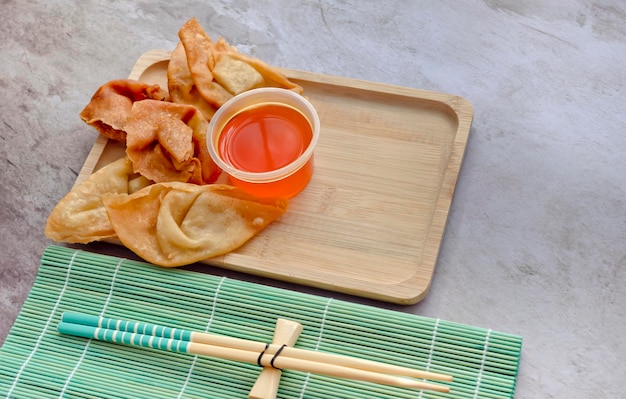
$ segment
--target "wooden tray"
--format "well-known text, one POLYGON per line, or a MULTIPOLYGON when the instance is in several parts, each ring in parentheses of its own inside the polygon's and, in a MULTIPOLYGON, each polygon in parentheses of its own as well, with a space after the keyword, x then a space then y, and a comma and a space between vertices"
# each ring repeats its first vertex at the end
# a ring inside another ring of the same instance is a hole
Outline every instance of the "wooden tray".
MULTIPOLYGON (((473 108, 468 101, 458 96, 293 70, 283 70, 288 77, 303 87, 304 92, 319 112, 322 129, 315 155, 315 173, 308 187, 291 201, 288 212, 241 248, 223 256, 209 259, 205 263, 243 272, 394 303, 411 304, 420 301, 428 292, 473 117, 473 108)), ((146 53, 138 60, 129 77, 167 87, 166 70, 170 52, 157 50, 146 53)), ((124 154, 124 146, 100 136, 96 141, 76 181, 83 181, 96 170, 124 154)))

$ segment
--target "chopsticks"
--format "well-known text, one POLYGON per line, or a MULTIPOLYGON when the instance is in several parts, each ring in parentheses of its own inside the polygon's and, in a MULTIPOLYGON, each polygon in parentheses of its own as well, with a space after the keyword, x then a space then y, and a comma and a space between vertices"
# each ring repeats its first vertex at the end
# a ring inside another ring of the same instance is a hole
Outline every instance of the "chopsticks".
POLYGON ((410 379, 409 377, 449 382, 453 379, 448 375, 424 371, 362 359, 285 346, 278 345, 214 334, 205 333, 138 322, 107 318, 77 313, 65 312, 57 328, 59 333, 95 339, 108 342, 146 348, 166 350, 174 352, 209 356, 223 359, 257 364, 264 367, 268 366, 279 369, 287 369, 342 378, 410 388, 445 392, 449 392, 448 386, 410 379))

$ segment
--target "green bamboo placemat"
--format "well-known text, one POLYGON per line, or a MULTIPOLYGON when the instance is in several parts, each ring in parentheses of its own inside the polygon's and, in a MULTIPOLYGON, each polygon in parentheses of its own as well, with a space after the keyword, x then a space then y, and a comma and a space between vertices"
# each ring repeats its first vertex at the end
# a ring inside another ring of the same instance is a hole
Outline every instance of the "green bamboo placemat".
POLYGON ((336 353, 454 375, 450 393, 446 394, 334 378, 295 371, 284 370, 277 398, 513 398, 521 351, 522 337, 486 329, 398 312, 179 269, 166 269, 139 262, 51 245, 45 251, 35 283, 17 319, 0 351, 0 397, 15 399, 30 398, 246 398, 260 371, 257 365, 162 351, 130 347, 58 334, 56 328, 63 311, 76 312, 204 331, 271 343, 276 317, 299 321, 304 326, 296 347, 336 353))

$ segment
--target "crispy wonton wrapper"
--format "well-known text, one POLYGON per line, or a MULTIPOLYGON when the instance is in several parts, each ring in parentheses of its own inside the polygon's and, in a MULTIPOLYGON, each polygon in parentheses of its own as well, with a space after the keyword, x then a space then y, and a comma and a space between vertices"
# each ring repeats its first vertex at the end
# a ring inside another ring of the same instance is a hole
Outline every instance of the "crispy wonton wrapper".
MULTIPOLYGON (((237 51, 235 47, 229 45, 223 38, 219 38, 215 45, 215 71, 216 79, 226 86, 231 82, 235 95, 249 89, 245 87, 246 83, 239 83, 239 88, 235 89, 237 83, 232 83, 238 80, 245 80, 239 71, 242 67, 241 64, 248 65, 259 73, 262 77, 263 82, 260 86, 267 87, 275 87, 284 88, 295 92, 299 94, 303 94, 303 88, 292 82, 277 68, 270 65, 259 59, 248 56, 237 51)), ((253 76, 248 76, 248 84, 251 89, 255 81, 253 76)))
POLYGON ((98 88, 85 108, 81 111, 80 116, 83 121, 93 127, 100 133, 107 137, 120 142, 125 142, 126 136, 124 129, 124 125, 134 103, 141 100, 150 99, 162 101, 170 99, 168 93, 162 90, 159 85, 150 85, 146 83, 129 79, 111 80, 98 88))
POLYGON ((216 184, 200 186, 186 183, 171 182, 173 183, 159 183, 145 188, 131 195, 119 194, 104 194, 103 200, 111 222, 120 240, 124 245, 146 261, 166 267, 174 267, 189 264, 227 253, 241 246, 284 213, 288 204, 288 200, 275 200, 255 198, 232 186, 216 184))
MULTIPOLYGON (((218 108, 235 95, 259 87, 280 87, 302 94, 302 87, 288 80, 286 76, 278 69, 258 59, 241 54, 235 47, 231 46, 221 37, 214 43, 195 18, 191 18, 179 29, 179 37, 185 52, 189 72, 196 86, 188 86, 190 94, 192 89, 197 89, 199 94, 213 107, 218 108)), ((177 69, 179 53, 175 53, 177 61, 172 67, 177 69)), ((173 86, 177 86, 176 81, 173 86)))
POLYGON ((211 158, 206 143, 207 121, 197 108, 189 105, 151 100, 145 100, 134 103, 124 128, 126 132, 126 153, 134 165, 134 170, 147 178, 156 182, 167 182, 171 181, 188 182, 196 184, 205 184, 214 182, 221 172, 211 158))
POLYGON ((204 99, 200 93, 188 67, 184 48, 180 42, 172 53, 169 61, 167 70, 168 84, 168 88, 172 102, 192 105, 199 109, 200 111, 207 120, 210 120, 215 113, 217 108, 204 99))
POLYGON ((45 228, 45 235, 50 239, 72 243, 86 243, 116 237, 115 233, 101 199, 102 194, 109 193, 127 194, 144 187, 152 182, 140 177, 134 177, 132 164, 128 158, 124 157, 102 168, 90 176, 83 182, 77 185, 63 198, 57 204, 49 216, 45 228))

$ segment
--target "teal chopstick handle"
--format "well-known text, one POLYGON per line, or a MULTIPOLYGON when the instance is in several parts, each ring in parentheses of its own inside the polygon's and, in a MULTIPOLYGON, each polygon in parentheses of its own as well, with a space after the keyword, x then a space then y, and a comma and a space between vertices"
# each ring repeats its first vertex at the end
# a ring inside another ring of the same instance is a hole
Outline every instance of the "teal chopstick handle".
POLYGON ((98 327, 115 330, 131 332, 139 334, 145 334, 154 336, 186 341, 191 341, 192 331, 182 329, 166 327, 148 323, 143 323, 102 317, 84 314, 80 313, 64 312, 61 319, 62 322, 84 325, 94 327, 98 327))
POLYGON ((182 353, 188 353, 190 342, 182 340, 137 333, 129 331, 124 331, 77 324, 61 321, 58 325, 57 329, 59 333, 94 339, 106 342, 147 348, 165 350, 182 353))
POLYGON ((99 327, 99 323, 100 317, 86 314, 68 312, 64 312, 61 317, 61 321, 74 324, 80 324, 88 326, 99 327))
POLYGON ((67 335, 72 335, 85 338, 95 338, 95 327, 88 326, 84 325, 74 324, 62 321, 58 325, 57 329, 59 333, 67 335))

